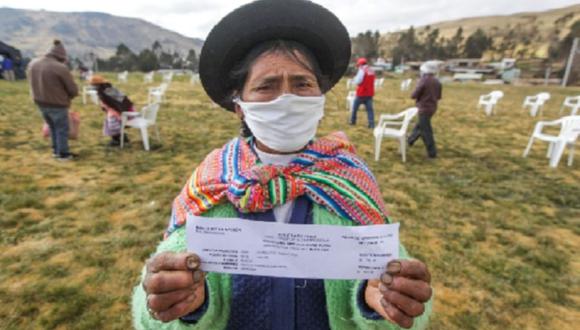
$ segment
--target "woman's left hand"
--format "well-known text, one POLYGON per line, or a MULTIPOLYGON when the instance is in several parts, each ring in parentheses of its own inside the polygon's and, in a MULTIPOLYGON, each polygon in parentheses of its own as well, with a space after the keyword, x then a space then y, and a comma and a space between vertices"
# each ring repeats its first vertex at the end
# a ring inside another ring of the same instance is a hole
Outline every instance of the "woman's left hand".
POLYGON ((413 319, 423 313, 425 309, 424 304, 432 297, 432 289, 430 285, 431 277, 427 267, 423 262, 416 260, 395 260, 388 263, 386 272, 382 274, 380 279, 376 280, 369 280, 365 292, 365 299, 366 303, 384 318, 404 328, 410 328, 413 324, 413 319))

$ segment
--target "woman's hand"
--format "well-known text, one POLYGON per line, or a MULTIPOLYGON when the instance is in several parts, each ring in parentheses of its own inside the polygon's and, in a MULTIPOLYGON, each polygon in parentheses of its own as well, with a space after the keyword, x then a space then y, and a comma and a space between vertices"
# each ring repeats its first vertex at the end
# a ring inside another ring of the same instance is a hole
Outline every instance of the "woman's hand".
POLYGON ((179 253, 165 252, 156 255, 149 259, 146 266, 147 272, 143 282, 143 287, 146 293, 146 300, 147 307, 152 317, 163 322, 168 322, 193 312, 203 304, 205 299, 204 273, 200 269, 200 259, 197 255, 190 253, 179 253))
POLYGON ((424 304, 432 297, 432 289, 430 285, 431 277, 426 265, 422 262, 417 260, 396 260, 389 263, 386 271, 379 280, 369 280, 365 292, 365 299, 366 303, 384 318, 404 328, 410 328, 413 324, 413 319, 423 313, 425 309, 424 304))

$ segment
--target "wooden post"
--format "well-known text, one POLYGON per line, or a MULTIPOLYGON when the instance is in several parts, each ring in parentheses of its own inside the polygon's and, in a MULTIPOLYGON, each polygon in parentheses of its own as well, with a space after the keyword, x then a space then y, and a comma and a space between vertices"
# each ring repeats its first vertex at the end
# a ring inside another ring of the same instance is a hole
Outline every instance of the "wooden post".
POLYGON ((544 84, 545 86, 549 85, 549 80, 551 73, 551 64, 547 66, 545 73, 545 80, 544 84))
POLYGON ((576 54, 577 49, 580 38, 574 38, 572 48, 571 48, 569 56, 566 67, 565 74, 562 81, 562 87, 566 87, 569 77, 573 62, 574 62, 574 58, 576 54))

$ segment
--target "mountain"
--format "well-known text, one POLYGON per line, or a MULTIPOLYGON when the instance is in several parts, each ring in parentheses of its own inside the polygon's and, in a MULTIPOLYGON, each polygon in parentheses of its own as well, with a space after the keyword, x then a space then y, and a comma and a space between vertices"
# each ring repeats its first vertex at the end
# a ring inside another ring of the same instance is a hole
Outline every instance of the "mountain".
MULTIPOLYGON (((539 58, 547 58, 550 44, 562 40, 568 33, 572 24, 580 18, 580 4, 566 7, 539 12, 528 12, 509 15, 502 15, 466 18, 441 22, 419 27, 415 27, 417 35, 421 40, 431 31, 438 29, 440 38, 450 39, 457 31, 460 26, 463 30, 463 35, 465 39, 478 29, 482 29, 487 35, 492 37, 495 48, 501 50, 502 54, 508 57, 539 58)), ((381 48, 387 56, 392 48, 396 43, 401 32, 382 34, 381 43, 381 48)))
POLYGON ((96 12, 76 12, 68 13, 17 9, 2 7, 0 11, 0 40, 21 50, 24 56, 33 57, 44 54, 51 45, 54 39, 62 40, 69 54, 74 57, 87 58, 89 53, 93 52, 102 58, 107 58, 115 53, 116 47, 121 43, 127 45, 133 52, 138 53, 143 49, 150 48, 156 40, 160 42, 164 51, 172 53, 176 51, 185 55, 190 49, 194 49, 198 55, 203 43, 201 39, 189 38, 158 26, 141 19, 115 16, 109 14, 96 12))

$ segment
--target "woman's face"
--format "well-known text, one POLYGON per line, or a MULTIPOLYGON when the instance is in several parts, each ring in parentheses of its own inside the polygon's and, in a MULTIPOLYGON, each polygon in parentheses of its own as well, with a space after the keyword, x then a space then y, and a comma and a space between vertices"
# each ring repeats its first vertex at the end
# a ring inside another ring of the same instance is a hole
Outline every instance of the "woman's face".
MULTIPOLYGON (((266 102, 271 101, 283 94, 294 94, 300 96, 319 96, 322 94, 318 83, 314 74, 302 65, 287 55, 276 53, 265 53, 259 57, 252 66, 245 83, 242 92, 241 99, 246 102, 266 102)), ((308 63, 302 54, 296 53, 301 62, 308 63)))
MULTIPOLYGON (((272 101, 284 94, 293 94, 299 96, 322 96, 321 90, 315 75, 310 70, 290 56, 278 53, 265 53, 257 58, 249 70, 244 86, 241 92, 240 98, 245 102, 267 102, 272 101)), ((263 151, 271 153, 283 153, 268 147, 256 137, 256 146, 263 151)), ((235 112, 242 121, 244 119, 244 115, 240 105, 235 104, 235 112)), ((303 63, 308 63, 303 55, 297 52, 296 57, 303 63)))

